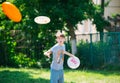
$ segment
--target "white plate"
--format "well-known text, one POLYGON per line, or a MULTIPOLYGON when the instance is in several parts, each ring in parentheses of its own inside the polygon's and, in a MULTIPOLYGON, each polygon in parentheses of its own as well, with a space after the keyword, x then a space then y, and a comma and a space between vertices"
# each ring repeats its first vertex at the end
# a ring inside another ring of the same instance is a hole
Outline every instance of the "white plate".
POLYGON ((72 57, 68 58, 67 62, 68 66, 72 69, 75 69, 79 67, 80 63, 80 61, 78 57, 72 57))
POLYGON ((35 17, 34 21, 38 24, 46 24, 50 22, 50 18, 46 16, 39 16, 35 17))

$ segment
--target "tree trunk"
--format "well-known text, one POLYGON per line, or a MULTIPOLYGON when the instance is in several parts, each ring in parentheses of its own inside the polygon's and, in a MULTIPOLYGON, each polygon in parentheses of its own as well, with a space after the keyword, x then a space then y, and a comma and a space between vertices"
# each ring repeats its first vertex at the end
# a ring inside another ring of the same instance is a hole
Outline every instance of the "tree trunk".
POLYGON ((76 40, 76 36, 74 31, 74 27, 69 23, 68 22, 67 26, 69 29, 69 34, 71 38, 70 39, 71 43, 71 47, 72 53, 73 54, 75 55, 77 51, 76 40))
POLYGON ((71 39, 71 44, 72 54, 74 54, 75 55, 77 51, 76 43, 76 39, 71 39))

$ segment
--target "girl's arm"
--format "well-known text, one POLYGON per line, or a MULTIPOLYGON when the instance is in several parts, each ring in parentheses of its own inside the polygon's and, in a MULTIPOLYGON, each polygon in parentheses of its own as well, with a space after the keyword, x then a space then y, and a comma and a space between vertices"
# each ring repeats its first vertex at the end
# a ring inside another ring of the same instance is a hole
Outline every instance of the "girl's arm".
POLYGON ((49 58, 51 57, 49 56, 53 53, 51 52, 53 51, 49 50, 45 52, 44 51, 44 55, 48 57, 49 58))
POLYGON ((76 57, 74 55, 66 51, 64 51, 64 55, 65 54, 71 57, 76 57))

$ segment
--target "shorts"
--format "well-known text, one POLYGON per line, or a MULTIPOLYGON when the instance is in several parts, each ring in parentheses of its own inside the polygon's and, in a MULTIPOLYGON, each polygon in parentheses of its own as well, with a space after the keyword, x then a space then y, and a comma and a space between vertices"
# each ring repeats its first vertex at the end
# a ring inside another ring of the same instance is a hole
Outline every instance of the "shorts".
POLYGON ((51 70, 50 83, 64 83, 64 74, 63 70, 57 70, 51 69, 51 70))

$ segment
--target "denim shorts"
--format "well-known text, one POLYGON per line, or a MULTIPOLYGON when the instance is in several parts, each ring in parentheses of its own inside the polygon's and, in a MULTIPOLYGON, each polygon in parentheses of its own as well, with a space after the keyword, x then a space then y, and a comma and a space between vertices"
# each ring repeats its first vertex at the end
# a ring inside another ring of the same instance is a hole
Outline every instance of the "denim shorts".
POLYGON ((64 74, 63 70, 57 70, 51 69, 51 70, 50 83, 64 83, 64 74))

